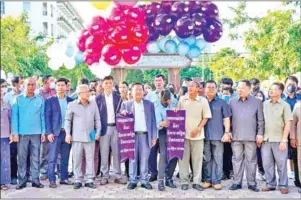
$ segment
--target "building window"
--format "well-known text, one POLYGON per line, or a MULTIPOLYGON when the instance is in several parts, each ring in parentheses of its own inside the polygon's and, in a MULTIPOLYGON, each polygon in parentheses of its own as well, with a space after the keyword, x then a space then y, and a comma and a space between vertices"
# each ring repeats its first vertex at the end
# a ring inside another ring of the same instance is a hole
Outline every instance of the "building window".
POLYGON ((55 25, 51 24, 51 35, 53 38, 54 34, 54 26, 55 25))
POLYGON ((1 2, 1 15, 4 15, 5 13, 5 4, 2 0, 1 2))
POLYGON ((43 33, 44 35, 48 35, 48 23, 47 22, 43 22, 43 33))
POLYGON ((47 16, 47 3, 45 1, 43 4, 43 16, 47 16))
POLYGON ((31 2, 25 1, 27 2, 23 2, 23 8, 24 12, 29 12, 31 7, 31 2))
POLYGON ((51 17, 53 17, 53 14, 54 8, 52 4, 50 8, 51 10, 51 17))

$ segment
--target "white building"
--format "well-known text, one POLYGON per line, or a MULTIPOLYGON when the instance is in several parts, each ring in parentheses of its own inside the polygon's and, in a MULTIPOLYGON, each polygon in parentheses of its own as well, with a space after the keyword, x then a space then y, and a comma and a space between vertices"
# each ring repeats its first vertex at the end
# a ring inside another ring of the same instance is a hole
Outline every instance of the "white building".
POLYGON ((84 28, 83 21, 81 17, 78 13, 76 9, 68 2, 63 2, 59 1, 55 2, 49 1, 45 2, 39 1, 25 1, 21 2, 1 1, 1 17, 9 16, 18 16, 24 12, 28 13, 30 27, 31 27, 31 36, 43 35, 47 38, 52 38, 56 39, 65 38, 72 32, 76 32, 81 30, 84 28))

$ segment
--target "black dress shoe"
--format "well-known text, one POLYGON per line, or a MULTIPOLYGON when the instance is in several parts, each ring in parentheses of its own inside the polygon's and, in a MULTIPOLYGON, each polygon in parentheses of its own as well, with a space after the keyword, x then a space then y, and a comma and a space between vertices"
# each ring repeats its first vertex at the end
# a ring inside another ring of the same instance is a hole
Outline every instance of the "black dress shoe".
POLYGON ((27 187, 27 185, 25 184, 21 185, 17 185, 16 187, 16 190, 20 190, 27 187))
POLYGON ((234 184, 228 189, 231 190, 237 190, 242 188, 241 185, 234 184))
POLYGON ((97 187, 93 184, 95 183, 90 182, 92 183, 85 183, 85 187, 92 188, 90 189, 95 189, 97 187))
POLYGON ((152 189, 152 185, 151 184, 147 182, 148 183, 142 184, 141 183, 141 187, 147 189, 147 190, 151 190, 152 189))
POLYGON ((70 172, 69 174, 68 172, 68 178, 72 178, 74 174, 72 173, 74 172, 70 172))
POLYGON ((153 182, 157 180, 157 176, 152 176, 149 178, 149 182, 153 182))
POLYGON ((301 183, 298 181, 294 181, 295 186, 301 188, 301 183))
POLYGON ((127 187, 127 189, 132 190, 136 188, 137 186, 137 184, 135 183, 129 183, 127 187))
POLYGON ((158 184, 158 190, 160 191, 164 191, 165 190, 164 181, 162 180, 160 180, 158 184))
POLYGON ((82 183, 74 183, 73 188, 76 189, 80 189, 82 187, 82 183))
POLYGON ((174 184, 172 179, 168 179, 170 180, 166 180, 165 185, 171 188, 177 188, 175 184, 174 184))
POLYGON ((49 187, 50 188, 57 188, 57 184, 54 182, 50 182, 49 187))
POLYGON ((199 191, 203 191, 203 187, 201 185, 197 184, 193 184, 192 187, 197 190, 199 191))
POLYGON ((17 178, 12 178, 11 181, 12 186, 13 185, 17 185, 17 178))
POLYGON ((27 182, 30 182, 28 183, 32 182, 32 177, 30 176, 27 177, 27 182))
POLYGON ((44 188, 44 185, 40 183, 32 183, 32 187, 39 188, 44 188))
POLYGON ((179 171, 176 176, 177 178, 181 178, 180 177, 179 171))
POLYGON ((188 190, 188 184, 183 184, 181 187, 182 190, 188 190))
POLYGON ((254 191, 255 192, 259 192, 260 191, 255 185, 253 186, 248 186, 248 189, 254 191))
POLYGON ((59 183, 62 185, 73 185, 73 183, 71 181, 67 180, 63 180, 62 182, 62 179, 59 183))

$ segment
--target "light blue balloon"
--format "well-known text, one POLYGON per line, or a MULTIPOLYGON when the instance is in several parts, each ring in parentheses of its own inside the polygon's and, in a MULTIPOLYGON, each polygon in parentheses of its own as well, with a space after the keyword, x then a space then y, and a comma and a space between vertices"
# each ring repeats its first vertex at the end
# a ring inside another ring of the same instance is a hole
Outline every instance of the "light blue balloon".
POLYGON ((74 58, 77 64, 79 64, 83 63, 84 59, 83 52, 79 51, 78 51, 75 56, 74 58))
POLYGON ((207 44, 207 43, 204 39, 200 38, 198 40, 197 38, 196 45, 196 46, 200 48, 201 51, 205 49, 207 44))
POLYGON ((166 52, 165 48, 165 44, 168 39, 167 37, 161 37, 159 41, 158 40, 158 45, 160 49, 164 52, 166 52))
POLYGON ((160 51, 160 49, 157 42, 155 41, 151 42, 150 41, 147 45, 147 49, 149 53, 159 53, 160 51))
POLYGON ((179 45, 180 41, 178 37, 176 36, 174 36, 172 40, 176 42, 177 45, 179 45))
POLYGON ((192 36, 189 37, 184 40, 187 44, 188 43, 189 46, 191 46, 195 45, 197 40, 196 41, 196 37, 192 35, 192 36))
POLYGON ((170 40, 166 41, 166 42, 164 46, 166 51, 166 53, 171 54, 175 54, 177 52, 177 48, 178 46, 174 40, 170 40))
POLYGON ((199 58, 201 53, 201 52, 200 48, 196 46, 192 46, 192 48, 191 46, 188 52, 188 56, 192 59, 195 58, 199 58))
POLYGON ((183 41, 179 43, 178 48, 178 53, 180 56, 184 56, 187 55, 190 48, 188 44, 185 42, 183 41))
POLYGON ((65 52, 66 56, 71 57, 73 56, 75 52, 75 48, 72 46, 67 46, 66 51, 65 52))

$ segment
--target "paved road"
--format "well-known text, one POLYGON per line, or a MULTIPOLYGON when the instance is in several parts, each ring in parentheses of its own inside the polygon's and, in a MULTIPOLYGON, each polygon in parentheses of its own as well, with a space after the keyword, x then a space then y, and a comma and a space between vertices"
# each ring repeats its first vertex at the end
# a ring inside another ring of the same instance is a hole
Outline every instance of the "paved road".
MULTIPOLYGON (((159 198, 177 198, 181 199, 188 198, 261 198, 274 198, 301 199, 301 195, 298 193, 298 189, 293 184, 292 180, 289 180, 290 188, 289 194, 285 195, 282 195, 279 190, 271 192, 260 192, 256 193, 249 191, 246 187, 246 182, 244 181, 243 189, 236 191, 229 191, 228 189, 231 185, 231 180, 223 181, 224 189, 219 191, 215 191, 215 190, 211 188, 206 190, 202 192, 199 192, 191 188, 187 191, 183 191, 178 187, 177 189, 172 189, 168 188, 163 192, 159 192, 157 189, 157 182, 152 183, 154 189, 150 191, 139 187, 131 191, 127 190, 126 185, 120 185, 114 184, 111 179, 109 184, 105 186, 100 186, 97 180, 96 182, 98 188, 94 189, 82 188, 78 190, 74 190, 71 186, 64 186, 58 185, 58 188, 52 189, 48 187, 48 181, 41 182, 45 185, 45 188, 41 189, 32 188, 30 183, 27 188, 19 191, 15 190, 15 186, 10 185, 11 190, 5 191, 1 191, 1 198, 51 198, 111 198, 134 199, 159 198)), ((264 186, 264 182, 258 180, 258 185, 260 188, 264 186)), ((179 186, 179 181, 176 177, 174 182, 179 186)))

